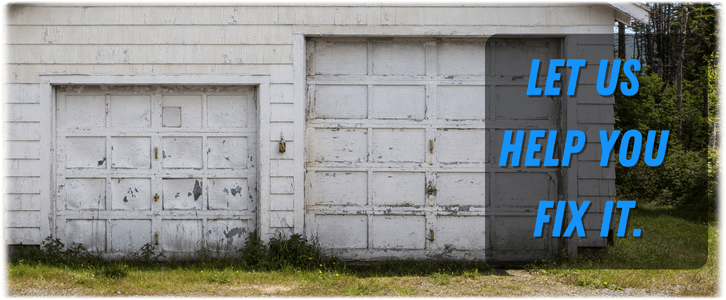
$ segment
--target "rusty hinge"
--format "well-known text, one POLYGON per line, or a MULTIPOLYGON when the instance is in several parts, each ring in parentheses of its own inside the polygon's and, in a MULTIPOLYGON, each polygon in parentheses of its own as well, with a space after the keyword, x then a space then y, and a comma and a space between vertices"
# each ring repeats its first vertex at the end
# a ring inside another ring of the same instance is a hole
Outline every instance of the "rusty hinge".
POLYGON ((429 183, 426 189, 427 194, 429 195, 433 195, 435 196, 437 192, 437 190, 434 186, 432 181, 429 181, 429 183))
POLYGON ((429 236, 428 240, 432 242, 434 241, 434 232, 433 228, 430 228, 429 232, 429 236))
POLYGON ((159 239, 158 241, 159 236, 159 232, 155 232, 155 245, 159 245, 159 239))
POLYGON ((154 197, 153 197, 155 201, 156 203, 160 197, 159 197, 158 193, 155 193, 154 197))
POLYGON ((430 142, 430 146, 429 151, 431 153, 433 153, 434 147, 434 142, 431 138, 430 142))

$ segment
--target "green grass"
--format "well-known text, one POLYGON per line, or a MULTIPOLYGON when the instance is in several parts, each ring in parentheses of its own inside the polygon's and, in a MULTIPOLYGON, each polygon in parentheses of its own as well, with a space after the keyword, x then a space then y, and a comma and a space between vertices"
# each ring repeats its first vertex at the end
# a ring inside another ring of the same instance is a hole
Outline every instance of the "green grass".
POLYGON ((651 292, 670 291, 672 295, 703 296, 715 295, 718 281, 718 235, 716 222, 671 209, 641 206, 633 214, 628 229, 639 228, 643 230, 642 238, 617 238, 614 246, 602 251, 554 261, 527 264, 524 270, 494 270, 484 262, 417 261, 385 261, 368 264, 349 264, 332 257, 324 257, 314 245, 298 236, 288 240, 274 239, 266 248, 254 235, 248 238, 247 250, 235 257, 213 258, 208 251, 202 251, 200 260, 160 262, 149 245, 145 254, 114 262, 108 262, 87 254, 82 248, 66 250, 54 240, 47 240, 44 252, 33 250, 16 255, 8 266, 9 294, 31 288, 55 291, 76 291, 79 295, 98 296, 124 295, 231 296, 479 296, 524 296, 536 292, 549 291, 549 295, 556 295, 557 289, 566 286, 588 289, 621 290, 627 288, 636 288, 651 292))
POLYGON ((643 205, 631 213, 626 237, 616 238, 614 247, 609 247, 596 253, 587 253, 574 258, 563 258, 553 261, 529 264, 525 266, 531 273, 557 275, 576 285, 595 288, 621 289, 625 287, 632 287, 655 291, 677 287, 681 295, 705 295, 716 291, 718 279, 718 226, 714 215, 707 215, 665 207, 643 205), (642 236, 638 238, 632 237, 632 229, 642 229, 642 236))

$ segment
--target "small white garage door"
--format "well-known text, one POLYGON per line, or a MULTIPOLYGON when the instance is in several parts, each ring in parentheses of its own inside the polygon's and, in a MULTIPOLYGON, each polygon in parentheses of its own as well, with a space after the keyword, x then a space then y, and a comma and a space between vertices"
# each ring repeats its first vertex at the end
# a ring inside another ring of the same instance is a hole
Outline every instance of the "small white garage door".
POLYGON ((57 135, 55 224, 57 233, 67 244, 82 243, 87 249, 120 254, 137 251, 148 243, 166 252, 190 253, 204 246, 213 249, 237 249, 243 245, 247 232, 254 230, 257 201, 256 164, 256 99, 254 87, 133 86, 64 86, 57 88, 57 135))
MULTIPOLYGON (((531 226, 526 227, 529 237, 522 236, 523 222, 533 215, 525 199, 547 200, 557 198, 555 170, 528 169, 525 178, 518 175, 521 170, 499 168, 491 149, 501 149, 493 141, 501 141, 502 129, 557 129, 556 102, 552 99, 517 97, 511 102, 495 102, 501 97, 513 96, 506 87, 494 88, 497 83, 508 84, 504 79, 521 84, 523 76, 512 81, 511 74, 493 81, 487 78, 499 61, 485 55, 492 45, 484 40, 442 39, 320 39, 308 40, 307 82, 308 94, 306 133, 306 228, 308 235, 317 238, 320 244, 346 258, 361 259, 444 257, 470 259, 485 259, 493 243, 503 251, 525 242, 523 248, 539 251, 549 248, 547 239, 531 240, 531 226), (494 226, 504 238, 492 240, 494 226), (489 188, 502 184, 500 191, 489 188), (511 186, 519 181, 525 186, 511 186), (535 109, 525 107, 535 103, 535 109)), ((505 49, 526 51, 513 57, 500 49, 499 65, 506 65, 506 60, 557 57, 550 47, 557 46, 551 39, 528 44, 529 50, 505 44, 505 49)))

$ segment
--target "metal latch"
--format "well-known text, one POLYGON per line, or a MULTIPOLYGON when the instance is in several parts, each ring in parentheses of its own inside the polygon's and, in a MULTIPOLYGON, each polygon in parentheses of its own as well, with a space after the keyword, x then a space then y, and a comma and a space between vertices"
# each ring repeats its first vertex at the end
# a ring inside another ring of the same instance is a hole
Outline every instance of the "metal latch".
POLYGON ((432 153, 433 153, 434 149, 434 141, 432 140, 430 140, 430 145, 429 152, 432 153))
POLYGON ((284 153, 286 150, 286 144, 284 140, 283 134, 281 133, 279 144, 279 153, 284 153))
POLYGON ((155 245, 159 245, 158 236, 159 238, 159 232, 155 232, 155 245))
POLYGON ((155 193, 155 196, 153 197, 155 201, 156 203, 160 197, 159 197, 158 193, 155 193))
POLYGON ((158 160, 158 147, 155 147, 154 150, 154 155, 156 160, 158 160))
POLYGON ((427 187, 426 191, 428 195, 433 195, 435 196, 437 192, 437 190, 434 186, 432 181, 429 181, 429 183, 427 187))
POLYGON ((432 242, 434 241, 434 232, 433 228, 430 228, 429 233, 430 233, 429 238, 428 240, 432 242))

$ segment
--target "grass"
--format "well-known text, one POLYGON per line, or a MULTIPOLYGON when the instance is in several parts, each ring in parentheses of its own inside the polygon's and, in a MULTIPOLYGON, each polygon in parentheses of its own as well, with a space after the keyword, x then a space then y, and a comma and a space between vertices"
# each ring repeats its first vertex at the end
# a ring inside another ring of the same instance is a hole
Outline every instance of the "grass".
POLYGON ((617 238, 614 246, 603 251, 547 262, 532 263, 519 270, 493 270, 483 262, 411 261, 386 261, 369 264, 348 264, 333 257, 324 257, 314 245, 298 236, 288 239, 275 239, 268 245, 264 245, 254 236, 250 236, 246 249, 239 257, 218 259, 206 255, 196 261, 180 261, 160 262, 150 247, 143 255, 115 262, 107 262, 89 255, 81 248, 66 250, 54 240, 47 240, 44 254, 32 250, 14 257, 8 267, 8 286, 10 295, 19 295, 28 290, 44 290, 56 295, 67 293, 86 296, 138 295, 155 296, 262 296, 266 295, 299 296, 486 296, 566 295, 564 291, 584 292, 589 291, 617 291, 634 288, 653 293, 689 296, 711 296, 716 294, 718 278, 718 235, 716 222, 695 218, 672 209, 643 206, 633 213, 630 227, 643 229, 643 238, 617 238))
POLYGON ((702 214, 679 210, 672 208, 643 205, 632 213, 627 236, 615 239, 615 246, 606 248, 602 251, 554 261, 529 264, 525 267, 532 273, 558 276, 571 284, 587 287, 619 290, 627 287, 644 289, 650 291, 670 290, 680 295, 693 296, 713 295, 717 292, 718 278, 718 226, 713 215, 709 216, 702 214), (642 238, 627 237, 634 229, 642 229, 642 238))

